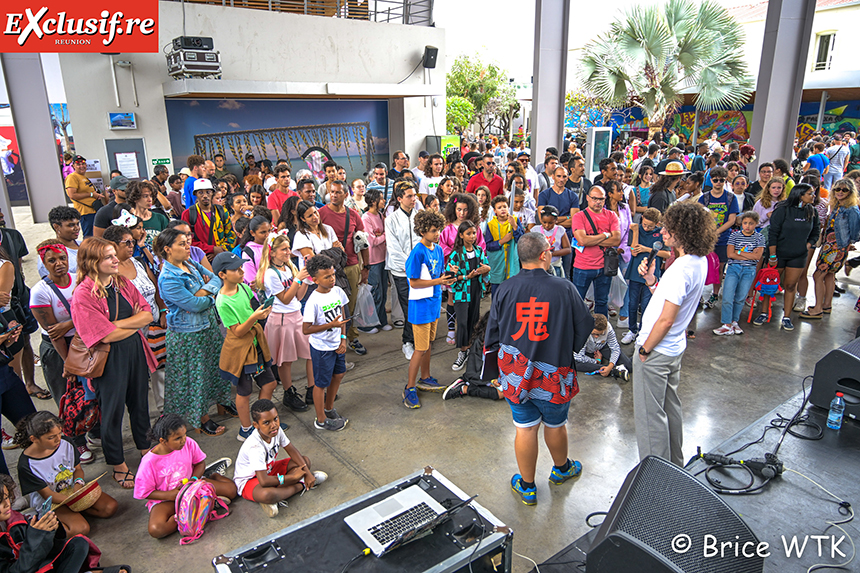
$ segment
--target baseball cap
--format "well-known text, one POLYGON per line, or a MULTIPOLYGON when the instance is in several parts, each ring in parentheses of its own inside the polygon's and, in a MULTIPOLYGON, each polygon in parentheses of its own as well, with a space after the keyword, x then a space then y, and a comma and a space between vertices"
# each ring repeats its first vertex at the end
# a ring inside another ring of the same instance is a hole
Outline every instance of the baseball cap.
POLYGON ((421 150, 418 155, 419 158, 424 158, 429 157, 430 154, 425 150, 421 150))
POLYGON ((76 155, 73 160, 73 163, 84 162, 88 161, 84 157, 80 155, 76 155))
POLYGON ((245 261, 232 252, 222 252, 215 256, 212 262, 212 270, 217 276, 221 271, 234 270, 242 267, 245 261))
POLYGON ((119 175, 121 176, 116 176, 110 180, 109 185, 111 189, 115 189, 124 190, 126 189, 129 182, 129 178, 119 175))
POLYGON ((213 190, 212 182, 208 179, 202 178, 194 181, 193 193, 196 195, 199 190, 213 190))
POLYGON ((518 158, 522 156, 525 156, 530 157, 530 153, 526 151, 520 151, 517 155, 518 158))

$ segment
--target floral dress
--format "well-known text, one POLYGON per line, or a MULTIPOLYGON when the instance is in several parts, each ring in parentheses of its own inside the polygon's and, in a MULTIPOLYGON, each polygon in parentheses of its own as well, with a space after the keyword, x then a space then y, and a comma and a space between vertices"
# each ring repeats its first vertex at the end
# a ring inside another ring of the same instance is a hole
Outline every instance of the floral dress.
POLYGON ((828 219, 823 235, 823 239, 816 265, 817 270, 824 272, 829 272, 834 274, 841 270, 847 257, 848 247, 840 249, 837 244, 835 230, 835 221, 839 208, 837 208, 828 219))

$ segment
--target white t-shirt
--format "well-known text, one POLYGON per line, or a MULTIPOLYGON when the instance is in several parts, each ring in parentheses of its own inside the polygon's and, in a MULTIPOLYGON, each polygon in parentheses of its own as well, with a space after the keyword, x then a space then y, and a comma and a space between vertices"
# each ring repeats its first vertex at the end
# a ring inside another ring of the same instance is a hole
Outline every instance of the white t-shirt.
MULTIPOLYGON (((71 320, 71 316, 54 291, 44 280, 42 280, 32 287, 30 294, 30 308, 38 308, 51 307, 55 318, 59 322, 63 322, 71 320)), ((72 296, 75 286, 75 282, 73 277, 69 274, 69 284, 64 288, 57 286, 71 306, 72 296)), ((73 328, 67 332, 66 336, 73 336, 76 330, 73 328)), ((41 333, 47 335, 47 331, 41 328, 41 333)))
MULTIPOLYGON (((74 276, 77 270, 77 258, 78 250, 68 248, 66 249, 68 261, 68 271, 74 276)), ((48 276, 48 272, 40 258, 37 258, 37 271, 41 279, 48 276)))
POLYGON ((320 237, 313 233, 306 234, 300 231, 296 232, 293 242, 293 255, 298 257, 298 270, 304 269, 304 258, 299 249, 307 248, 311 248, 314 254, 319 254, 321 251, 332 248, 333 242, 337 237, 333 228, 327 224, 320 223, 321 227, 326 230, 326 236, 320 237))
MULTIPOLYGON (((314 291, 306 301, 303 317, 303 322, 320 325, 330 322, 343 313, 343 318, 348 318, 348 298, 343 290, 335 285, 329 293, 322 293, 318 290, 314 291)), ((337 350, 341 342, 341 328, 332 328, 321 332, 314 333, 309 336, 310 345, 315 349, 329 351, 337 350)))
POLYGON ((686 329, 696 311, 703 289, 707 273, 707 257, 685 255, 675 261, 662 276, 643 316, 641 328, 635 344, 641 346, 647 339, 663 310, 664 302, 668 301, 680 307, 674 323, 664 338, 653 350, 668 356, 677 356, 683 353, 686 347, 686 329))
POLYGON ((291 443, 281 428, 278 433, 268 444, 260 437, 259 432, 256 428, 242 445, 237 456, 234 471, 234 481, 240 495, 248 481, 256 476, 256 472, 263 470, 268 471, 278 456, 280 450, 291 443))
POLYGON ((437 189, 439 184, 443 178, 443 176, 437 177, 425 177, 420 180, 419 185, 419 193, 426 195, 435 195, 437 189))
MULTIPOLYGON (((271 268, 267 269, 264 275, 264 286, 267 297, 276 295, 290 288, 293 282, 293 275, 288 265, 282 270, 271 268)), ((272 312, 284 314, 299 311, 301 310, 301 302, 295 297, 287 304, 282 303, 277 297, 274 300, 272 312)))

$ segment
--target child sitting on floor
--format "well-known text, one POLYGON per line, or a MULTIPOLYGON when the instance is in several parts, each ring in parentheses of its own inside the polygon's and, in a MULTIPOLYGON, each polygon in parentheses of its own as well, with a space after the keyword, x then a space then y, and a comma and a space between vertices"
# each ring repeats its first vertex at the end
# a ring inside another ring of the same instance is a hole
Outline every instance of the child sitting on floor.
POLYGON ((501 400, 503 395, 498 385, 498 380, 485 381, 481 377, 484 364, 484 336, 490 312, 486 312, 474 326, 471 343, 466 361, 466 368, 463 376, 447 387, 442 395, 442 400, 449 400, 465 396, 472 396, 494 400, 501 400))
POLYGON ((320 471, 311 472, 309 459, 301 454, 281 429, 278 412, 273 402, 269 400, 259 400, 250 407, 254 431, 241 447, 236 462, 233 478, 240 494, 247 500, 259 503, 269 518, 278 516, 279 507, 287 507, 286 499, 300 492, 314 488, 328 478, 327 473, 320 471), (282 448, 286 451, 290 457, 275 461, 282 448))
POLYGON ((576 371, 587 372, 596 372, 605 377, 612 376, 628 382, 632 366, 631 360, 621 350, 613 329, 603 314, 598 313, 593 314, 594 326, 591 335, 586 341, 585 346, 578 352, 574 354, 576 371), (601 353, 609 350, 609 357, 601 353))
POLYGON ((238 495, 234 482, 220 474, 231 464, 230 458, 221 458, 208 466, 204 465, 206 456, 195 440, 187 436, 187 425, 180 415, 174 414, 164 414, 156 421, 149 433, 149 439, 157 444, 143 457, 135 479, 134 498, 147 500, 146 505, 149 514, 148 533, 157 540, 178 531, 175 516, 175 501, 186 479, 204 479, 212 484, 217 495, 227 504, 238 495))

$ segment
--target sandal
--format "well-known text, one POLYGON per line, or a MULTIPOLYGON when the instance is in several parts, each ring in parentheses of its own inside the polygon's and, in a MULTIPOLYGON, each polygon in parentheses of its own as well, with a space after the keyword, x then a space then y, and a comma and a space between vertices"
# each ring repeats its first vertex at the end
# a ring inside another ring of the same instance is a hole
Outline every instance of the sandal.
POLYGON ((36 398, 40 400, 48 400, 52 399, 52 395, 50 391, 41 389, 36 390, 38 391, 33 392, 29 392, 29 395, 36 398))
POLYGON ((696 339, 695 331, 691 330, 688 330, 686 333, 687 338, 693 340, 691 339, 696 339))
POLYGON ((799 317, 802 319, 808 319, 806 320, 815 319, 820 319, 822 318, 824 313, 823 311, 816 314, 813 314, 809 313, 808 309, 800 313, 799 317))
POLYGON ((121 471, 113 470, 113 479, 119 484, 121 488, 126 489, 133 489, 135 482, 134 483, 135 477, 133 473, 129 471, 121 471), (123 476, 122 479, 117 479, 116 476, 118 474, 123 476), (130 486, 126 486, 126 483, 130 483, 130 486))
POLYGON ((219 436, 223 434, 226 430, 225 426, 220 426, 210 419, 203 423, 200 428, 197 429, 198 432, 212 436, 219 436))
POLYGON ((827 308, 823 308, 822 311, 825 314, 831 314, 832 311, 832 307, 825 307, 827 308))
POLYGON ((454 345, 456 341, 455 342, 455 337, 451 336, 446 336, 446 343, 450 345, 454 345))

